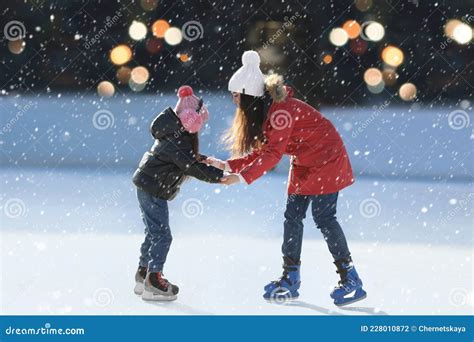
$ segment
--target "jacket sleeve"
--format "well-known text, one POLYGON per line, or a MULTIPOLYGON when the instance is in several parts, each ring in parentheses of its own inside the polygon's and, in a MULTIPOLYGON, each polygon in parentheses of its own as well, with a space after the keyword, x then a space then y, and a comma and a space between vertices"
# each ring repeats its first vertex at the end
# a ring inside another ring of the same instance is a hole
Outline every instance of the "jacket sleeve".
POLYGON ((199 162, 194 162, 190 167, 185 170, 185 174, 193 177, 199 180, 210 183, 218 183, 223 176, 223 171, 212 166, 207 165, 199 162))
POLYGON ((219 183, 219 181, 223 176, 223 171, 212 166, 199 162, 193 152, 181 149, 179 147, 175 147, 174 150, 169 154, 174 164, 178 166, 186 175, 191 176, 205 182, 212 183, 219 183))
POLYGON ((227 162, 229 166, 232 173, 240 173, 240 171, 253 162, 261 153, 260 148, 259 150, 255 150, 248 154, 242 157, 227 160, 227 162))
POLYGON ((270 123, 266 136, 267 141, 260 151, 255 160, 240 171, 241 176, 245 179, 246 183, 250 184, 261 176, 267 171, 273 168, 281 159, 284 153, 295 124, 295 119, 291 113, 293 110, 287 110, 287 107, 283 104, 273 104, 270 109, 268 119, 270 123))

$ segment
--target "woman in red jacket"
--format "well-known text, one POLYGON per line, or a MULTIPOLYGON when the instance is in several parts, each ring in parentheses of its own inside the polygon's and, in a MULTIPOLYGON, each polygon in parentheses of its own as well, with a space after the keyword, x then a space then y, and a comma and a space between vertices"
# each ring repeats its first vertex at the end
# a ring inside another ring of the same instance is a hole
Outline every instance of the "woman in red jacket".
POLYGON ((303 232, 303 222, 307 209, 311 203, 313 219, 324 237, 341 278, 331 295, 336 305, 345 305, 365 298, 366 294, 353 264, 344 233, 336 219, 336 212, 338 192, 354 182, 350 161, 341 138, 331 122, 325 118, 315 109, 304 102, 293 98, 291 89, 283 85, 282 77, 274 74, 264 78, 259 68, 260 60, 259 55, 254 51, 246 51, 242 58, 243 65, 231 78, 228 85, 237 108, 233 124, 226 137, 234 158, 225 162, 212 158, 207 159, 209 163, 233 174, 221 179, 221 183, 229 185, 239 182, 250 184, 275 166, 281 159, 284 153, 291 156, 291 165, 288 182, 288 197, 285 214, 284 231, 284 239, 282 247, 284 272, 281 278, 266 285, 264 299, 284 299, 297 298, 300 285, 300 260, 303 232), (273 102, 265 116, 263 97, 265 88, 269 93, 273 102))

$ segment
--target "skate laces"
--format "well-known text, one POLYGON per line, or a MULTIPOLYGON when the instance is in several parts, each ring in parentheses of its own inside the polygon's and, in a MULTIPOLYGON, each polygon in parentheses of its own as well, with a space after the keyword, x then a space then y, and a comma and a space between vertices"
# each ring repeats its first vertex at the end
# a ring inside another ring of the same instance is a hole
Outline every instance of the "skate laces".
POLYGON ((353 266, 350 262, 349 264, 345 264, 341 265, 341 267, 335 272, 339 274, 340 274, 341 279, 338 283, 338 287, 344 289, 347 293, 351 290, 350 286, 355 286, 357 285, 357 281, 349 277, 348 276, 349 272, 353 269, 353 266))
POLYGON ((281 277, 277 281, 273 281, 273 283, 278 284, 276 285, 281 286, 282 282, 285 281, 291 285, 292 285, 292 283, 289 277, 289 272, 292 271, 292 266, 288 265, 283 265, 283 273, 281 277))
POLYGON ((156 279, 157 279, 159 285, 163 287, 165 289, 167 289, 169 285, 168 281, 161 276, 164 275, 160 272, 159 271, 156 275, 156 279))

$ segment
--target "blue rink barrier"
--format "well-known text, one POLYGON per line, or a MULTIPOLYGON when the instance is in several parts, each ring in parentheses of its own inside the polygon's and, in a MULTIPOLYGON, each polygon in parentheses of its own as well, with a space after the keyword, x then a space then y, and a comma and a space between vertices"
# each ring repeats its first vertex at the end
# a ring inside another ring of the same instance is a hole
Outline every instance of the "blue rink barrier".
POLYGON ((171 342, 176 341, 272 341, 299 342, 310 341, 327 342, 342 341, 464 341, 473 341, 473 316, 0 316, 0 341, 46 340, 51 341, 67 340, 82 341, 142 341, 146 340, 171 342))

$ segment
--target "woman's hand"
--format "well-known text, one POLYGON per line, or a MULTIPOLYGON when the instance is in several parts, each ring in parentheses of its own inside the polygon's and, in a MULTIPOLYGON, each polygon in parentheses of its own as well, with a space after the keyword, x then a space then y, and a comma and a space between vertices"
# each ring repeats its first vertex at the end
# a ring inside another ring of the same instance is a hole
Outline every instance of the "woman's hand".
POLYGON ((225 162, 219 159, 213 157, 209 157, 201 162, 212 166, 218 168, 218 169, 223 170, 225 169, 225 162))
POLYGON ((232 175, 225 176, 220 179, 220 184, 230 185, 241 182, 239 176, 235 174, 230 174, 232 175))

